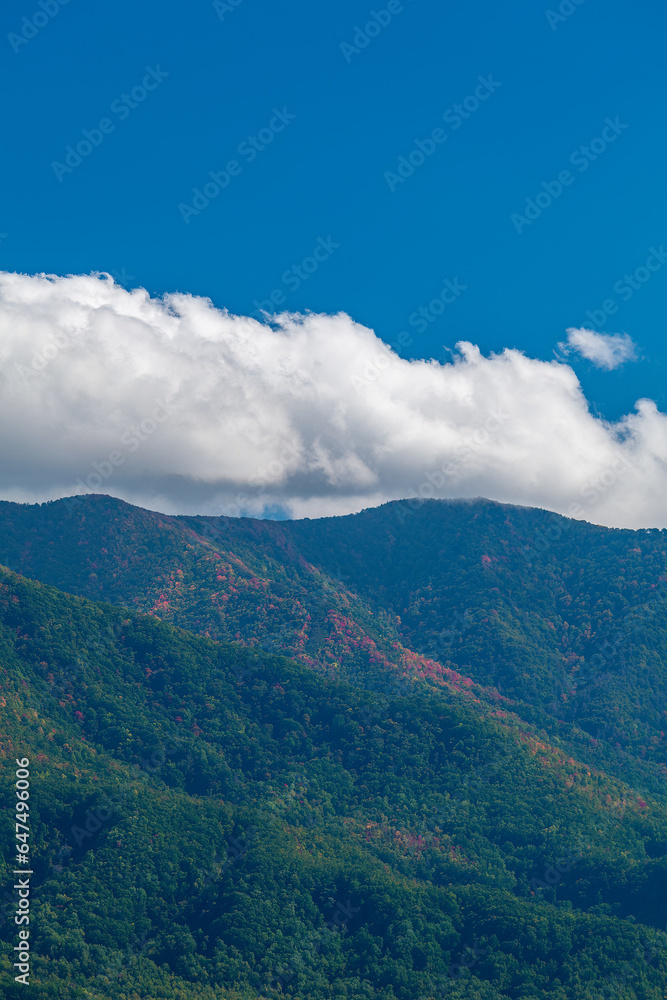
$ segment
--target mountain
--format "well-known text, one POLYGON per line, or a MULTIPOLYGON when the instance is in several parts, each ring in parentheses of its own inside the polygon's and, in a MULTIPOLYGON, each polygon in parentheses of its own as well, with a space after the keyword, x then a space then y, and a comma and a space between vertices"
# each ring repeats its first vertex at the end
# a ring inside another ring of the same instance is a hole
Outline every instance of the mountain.
MULTIPOLYGON (((662 997, 667 980, 667 936, 660 931, 667 880, 667 809, 548 745, 516 717, 479 707, 462 692, 421 688, 388 701, 320 676, 297 661, 199 637, 149 617, 74 597, 6 572, 0 579, 0 646, 2 653, 4 802, 12 801, 14 760, 30 757, 34 996, 72 997, 279 997, 358 997, 597 997, 601 989, 631 981, 641 997, 662 997)), ((9 893, 2 927, 5 997, 20 996, 10 977, 14 901, 9 893)), ((13 842, 13 812, 6 808, 0 817, 4 844, 13 842)), ((11 887, 13 859, 6 859, 2 882, 11 887)))
MULTIPOLYGON (((666 859, 667 829, 662 733, 664 535, 660 532, 619 532, 480 500, 468 503, 391 504, 350 517, 295 522, 169 517, 98 496, 43 505, 0 504, 0 624, 3 797, 0 826, 4 844, 14 844, 15 760, 30 757, 33 995, 37 997, 189 998, 366 998, 370 1000, 659 998, 667 995, 666 859)), ((0 931, 2 995, 20 996, 12 975, 14 858, 5 851, 0 931)))
POLYGON ((433 684, 467 688, 482 701, 501 698, 530 707, 545 730, 569 734, 595 765, 644 783, 655 794, 661 794, 667 772, 667 541, 664 530, 612 530, 546 512, 485 501, 412 501, 392 503, 351 516, 287 522, 229 518, 173 517, 146 511, 107 496, 88 496, 39 505, 0 504, 0 561, 18 572, 76 594, 153 614, 168 622, 208 636, 271 649, 295 658, 323 674, 371 688, 385 685, 387 676, 414 676, 433 684))

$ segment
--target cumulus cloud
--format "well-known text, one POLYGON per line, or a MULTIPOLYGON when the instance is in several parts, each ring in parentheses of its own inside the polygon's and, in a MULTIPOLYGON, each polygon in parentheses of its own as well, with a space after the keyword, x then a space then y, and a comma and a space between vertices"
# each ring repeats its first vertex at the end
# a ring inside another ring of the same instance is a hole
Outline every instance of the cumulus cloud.
POLYGON ((628 334, 604 334, 584 328, 570 328, 566 331, 567 341, 558 345, 564 352, 575 351, 598 367, 607 370, 613 370, 628 361, 636 358, 635 344, 628 334))
POLYGON ((34 501, 87 492, 108 493, 163 512, 308 516, 351 512, 389 500, 415 496, 457 497, 478 496, 546 508, 614 526, 664 525, 667 484, 667 419, 649 400, 639 400, 634 411, 612 425, 592 415, 574 372, 567 364, 533 359, 514 349, 486 357, 472 343, 460 342, 450 362, 402 360, 370 330, 346 315, 282 314, 269 324, 216 309, 208 299, 177 293, 153 300, 144 289, 128 291, 103 274, 65 277, 0 273, 0 494, 6 499, 34 501))

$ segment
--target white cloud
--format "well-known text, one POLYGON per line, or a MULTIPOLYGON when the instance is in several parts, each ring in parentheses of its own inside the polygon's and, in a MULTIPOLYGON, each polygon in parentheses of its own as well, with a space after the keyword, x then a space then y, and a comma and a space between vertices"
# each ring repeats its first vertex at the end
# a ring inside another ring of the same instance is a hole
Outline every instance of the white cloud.
POLYGON ((486 358, 470 343, 462 342, 450 363, 402 360, 371 331, 345 316, 281 314, 272 327, 216 309, 208 300, 178 293, 154 300, 143 290, 127 291, 105 276, 28 276, 0 272, 0 494, 8 499, 37 501, 84 492, 87 487, 165 512, 261 513, 278 509, 298 517, 342 513, 409 496, 486 496, 503 501, 548 508, 614 526, 666 525, 664 498, 667 488, 667 418, 648 400, 639 401, 634 412, 613 425, 592 415, 574 372, 566 364, 533 359, 513 349, 486 358))
POLYGON ((567 352, 574 350, 598 367, 607 370, 613 370, 628 361, 636 358, 636 346, 628 334, 603 334, 584 328, 569 328, 567 332, 567 342, 559 344, 560 348, 567 352))

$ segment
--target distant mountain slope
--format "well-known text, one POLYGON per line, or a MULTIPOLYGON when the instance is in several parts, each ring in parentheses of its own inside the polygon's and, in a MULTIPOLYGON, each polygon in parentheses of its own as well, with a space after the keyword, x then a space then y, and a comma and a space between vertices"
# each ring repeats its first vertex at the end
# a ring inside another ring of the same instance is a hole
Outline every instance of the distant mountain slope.
POLYGON ((667 539, 664 531, 621 531, 565 519, 547 512, 483 501, 401 501, 346 517, 284 522, 225 518, 171 517, 142 510, 109 497, 90 496, 42 505, 0 504, 0 559, 15 570, 71 592, 141 610, 202 634, 284 652, 324 673, 368 687, 385 685, 387 674, 417 676, 462 688, 486 702, 500 695, 567 723, 575 723, 589 734, 591 761, 617 773, 642 774, 656 794, 667 775, 667 539), (595 756, 596 742, 609 744, 617 759, 595 756))
POLYGON ((59 502, 40 507, 0 503, 0 558, 17 571, 75 594, 121 604, 207 636, 280 651, 331 675, 344 677, 369 687, 385 681, 388 673, 428 676, 445 683, 473 685, 471 681, 444 670, 437 661, 417 655, 402 644, 396 618, 350 592, 340 581, 302 558, 280 531, 265 536, 264 523, 252 520, 177 518, 146 511, 108 497, 90 496, 77 503, 59 502))
MULTIPOLYGON (((667 807, 569 756, 515 716, 448 687, 426 690, 418 683, 403 697, 385 699, 320 676, 294 660, 200 637, 149 617, 65 594, 0 570, 0 694, 3 803, 13 802, 14 758, 31 758, 31 800, 33 997, 243 1000, 247 998, 430 1000, 446 996, 500 1000, 596 998, 604 994, 658 1000, 667 990, 667 936, 662 931, 667 883, 667 807)), ((4 997, 22 996, 12 978, 14 861, 5 850, 1 864, 5 895, 0 912, 0 974, 4 997)), ((14 841, 14 810, 0 811, 0 835, 7 846, 14 841)))
POLYGON ((284 527, 301 554, 341 580, 357 594, 401 619, 401 640, 421 654, 433 656, 482 683, 496 685, 503 694, 542 706, 556 716, 577 721, 590 731, 664 764, 667 759, 667 671, 667 535, 664 530, 637 531, 608 529, 541 511, 479 500, 471 502, 426 501, 419 505, 391 504, 350 517, 291 522, 284 527))

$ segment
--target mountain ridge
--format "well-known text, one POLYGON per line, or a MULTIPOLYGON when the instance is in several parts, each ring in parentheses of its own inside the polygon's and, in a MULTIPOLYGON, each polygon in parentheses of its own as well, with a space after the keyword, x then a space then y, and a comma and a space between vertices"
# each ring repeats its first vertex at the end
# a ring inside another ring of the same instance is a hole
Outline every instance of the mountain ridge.
POLYGON ((621 756, 653 761, 654 787, 665 777, 667 716, 667 623, 665 534, 659 529, 609 529, 546 512, 484 500, 420 502, 400 521, 401 500, 354 515, 293 522, 153 514, 112 498, 98 496, 31 506, 0 503, 0 559, 16 570, 65 590, 150 613, 196 632, 252 646, 269 645, 325 674, 370 687, 384 684, 388 675, 414 675, 427 682, 473 685, 478 693, 524 703, 567 725, 582 726, 592 741, 607 740, 621 756))
MULTIPOLYGON (((363 996, 380 1000, 432 1000, 444 994, 469 999, 597 997, 600 989, 621 983, 632 962, 641 998, 658 998, 667 983, 667 936, 661 931, 666 880, 667 806, 552 746, 519 717, 480 706, 455 691, 413 683, 410 692, 381 698, 277 654, 207 639, 143 614, 63 593, 8 570, 0 574, 0 641, 3 711, 0 753, 6 764, 23 755, 32 759, 31 821, 34 880, 33 991, 36 997, 192 998, 311 997, 363 996)), ((7 997, 20 996, 8 976, 13 934, 10 894, 0 929, 3 987, 7 997)), ((0 811, 0 829, 9 843, 13 817, 0 811)), ((3 859, 3 884, 12 885, 10 864, 3 859)), ((3 770, 2 785, 10 795, 12 775, 3 770)))

